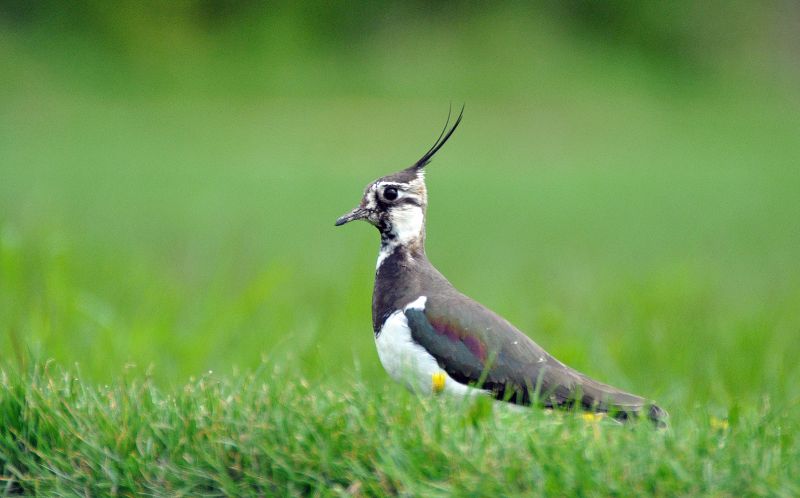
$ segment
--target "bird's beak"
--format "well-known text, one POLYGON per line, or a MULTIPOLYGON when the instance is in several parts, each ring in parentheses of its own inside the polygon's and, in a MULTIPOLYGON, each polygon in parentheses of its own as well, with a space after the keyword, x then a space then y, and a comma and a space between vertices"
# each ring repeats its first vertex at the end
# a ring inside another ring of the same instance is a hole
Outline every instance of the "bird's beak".
POLYGON ((349 222, 352 221, 366 218, 369 215, 368 210, 360 206, 347 213, 336 220, 335 226, 340 226, 349 222))

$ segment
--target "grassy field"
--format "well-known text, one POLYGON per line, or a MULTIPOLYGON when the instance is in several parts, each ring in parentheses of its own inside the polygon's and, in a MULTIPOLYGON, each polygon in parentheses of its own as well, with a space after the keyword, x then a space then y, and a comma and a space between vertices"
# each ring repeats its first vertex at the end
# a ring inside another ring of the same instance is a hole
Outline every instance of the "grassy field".
POLYGON ((173 50, 121 57, 79 37, 7 31, 0 41, 0 314, 0 468, 6 494, 363 494, 370 495, 533 494, 790 495, 800 494, 800 201, 800 103, 794 74, 752 68, 658 63, 638 53, 567 36, 546 23, 529 33, 506 18, 469 25, 385 33, 351 51, 223 56, 222 48, 190 53, 178 39, 173 50), (562 361, 597 378, 658 400, 673 416, 667 432, 555 414, 505 412, 444 400, 417 400, 387 379, 374 352, 369 309, 378 237, 368 225, 333 228, 334 219, 356 203, 366 182, 412 163, 438 135, 450 101, 467 103, 461 129, 429 168, 428 255, 459 289, 505 316, 562 361), (533 63, 521 66, 501 49, 509 45, 533 63))
POLYGON ((654 430, 650 424, 624 426, 558 412, 492 410, 488 400, 417 399, 391 385, 376 390, 360 383, 318 385, 265 365, 253 375, 202 376, 169 393, 157 388, 143 372, 130 372, 114 385, 91 387, 73 374, 44 364, 21 377, 3 375, 0 403, 0 455, 5 460, 3 492, 47 495, 292 496, 476 496, 560 495, 575 496, 741 496, 745 495, 794 496, 797 492, 799 418, 786 405, 765 403, 747 408, 723 422, 699 406, 689 414, 680 410, 669 430, 654 430))

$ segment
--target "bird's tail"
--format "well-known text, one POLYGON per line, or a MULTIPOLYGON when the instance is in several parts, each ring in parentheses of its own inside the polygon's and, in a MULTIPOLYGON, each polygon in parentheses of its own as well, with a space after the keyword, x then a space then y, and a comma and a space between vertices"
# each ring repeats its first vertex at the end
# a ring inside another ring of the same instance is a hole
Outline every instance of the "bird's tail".
POLYGON ((617 419, 623 421, 634 419, 645 416, 659 427, 665 427, 669 416, 664 409, 649 400, 594 380, 556 361, 555 368, 546 374, 540 389, 540 398, 546 406, 571 408, 577 406, 588 411, 607 413, 617 419))
POLYGON ((581 380, 578 388, 581 392, 580 402, 582 407, 588 410, 607 413, 617 419, 624 421, 645 416, 658 426, 665 427, 669 415, 665 410, 651 401, 641 397, 591 379, 579 373, 581 380))

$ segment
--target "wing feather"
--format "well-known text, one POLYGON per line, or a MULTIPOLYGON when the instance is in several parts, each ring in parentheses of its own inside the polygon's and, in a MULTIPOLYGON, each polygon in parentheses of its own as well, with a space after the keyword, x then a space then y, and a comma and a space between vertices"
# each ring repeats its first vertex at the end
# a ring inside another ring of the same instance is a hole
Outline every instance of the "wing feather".
MULTIPOLYGON (((496 398, 519 404, 530 404, 536 402, 547 407, 570 407, 577 405, 590 410, 614 413, 619 418, 627 418, 640 412, 651 406, 645 399, 593 380, 561 363, 504 319, 465 295, 429 299, 424 309, 414 308, 406 309, 405 314, 414 340, 428 351, 451 377, 460 382, 489 390, 496 398)), ((662 415, 664 411, 653 405, 647 414, 654 419, 654 413, 662 415)))

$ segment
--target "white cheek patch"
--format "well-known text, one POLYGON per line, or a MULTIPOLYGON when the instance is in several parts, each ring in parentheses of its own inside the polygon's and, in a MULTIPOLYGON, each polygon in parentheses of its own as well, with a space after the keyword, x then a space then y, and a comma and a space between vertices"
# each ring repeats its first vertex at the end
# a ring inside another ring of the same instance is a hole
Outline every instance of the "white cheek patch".
POLYGON ((376 265, 376 271, 386 259, 391 255, 398 246, 406 245, 421 237, 424 230, 424 211, 421 205, 425 204, 425 197, 424 182, 418 178, 408 184, 403 184, 391 182, 383 182, 372 185, 367 207, 373 209, 377 208, 379 192, 388 187, 397 187, 398 196, 395 202, 387 203, 388 224, 391 228, 392 237, 384 239, 379 254, 376 265), (402 201, 408 199, 414 200, 417 205, 402 201))
POLYGON ((387 257, 391 255, 398 246, 404 245, 420 237, 424 226, 424 214, 421 207, 409 204, 392 208, 390 215, 390 221, 392 228, 392 232, 395 237, 383 243, 380 250, 376 265, 376 271, 387 257))
POLYGON ((405 244, 420 236, 424 222, 424 214, 422 208, 414 205, 408 204, 392 208, 390 212, 390 221, 392 225, 392 231, 396 236, 398 244, 405 244))

